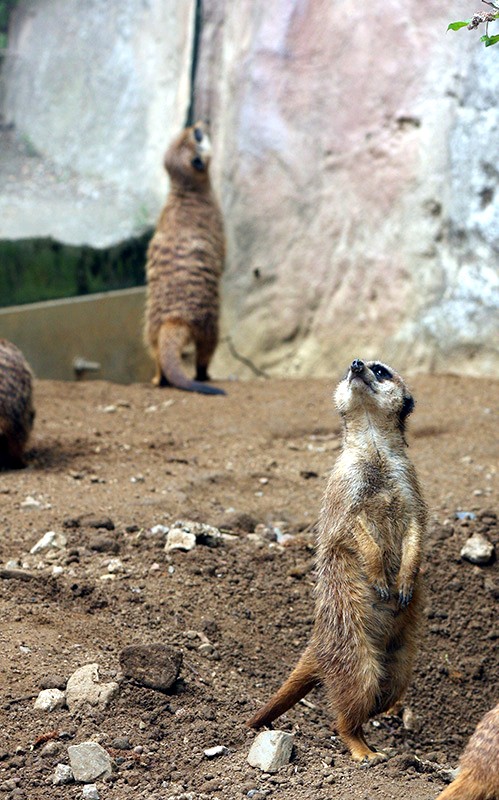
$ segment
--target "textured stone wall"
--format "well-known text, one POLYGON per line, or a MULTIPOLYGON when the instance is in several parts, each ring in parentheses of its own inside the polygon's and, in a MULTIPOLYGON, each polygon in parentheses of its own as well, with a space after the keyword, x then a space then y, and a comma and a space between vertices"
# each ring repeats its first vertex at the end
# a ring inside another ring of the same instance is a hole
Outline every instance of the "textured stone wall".
MULTIPOLYGON (((499 375, 498 293, 499 201, 497 194, 499 46, 483 49, 477 32, 446 33, 447 23, 475 12, 473 1, 411 0, 361 4, 352 0, 239 0, 204 0, 194 100, 197 116, 210 120, 214 147, 213 178, 225 212, 229 257, 223 287, 223 339, 212 371, 220 376, 252 373, 233 355, 234 349, 272 375, 338 374, 352 357, 380 356, 403 370, 428 369, 499 375)), ((193 49, 194 3, 153 0, 120 2, 61 0, 21 1, 15 20, 4 107, 6 117, 52 160, 106 185, 96 228, 123 233, 125 215, 130 228, 139 208, 152 223, 165 193, 161 161, 167 139, 183 122, 189 101, 189 75, 193 49)), ((81 212, 89 241, 93 234, 84 206, 81 212)), ((58 223, 58 235, 63 238, 64 224, 58 223)))
POLYGON ((432 369, 477 372, 490 367, 499 375, 497 272, 498 263, 496 170, 499 135, 497 104, 499 47, 483 50, 476 32, 445 33, 448 22, 472 11, 468 2, 454 3, 452 9, 436 0, 362 4, 349 0, 336 4, 315 0, 284 0, 270 5, 262 0, 239 5, 206 0, 204 33, 196 88, 199 113, 211 118, 214 131, 216 178, 224 201, 230 255, 225 285, 226 326, 237 349, 267 370, 296 374, 327 374, 342 368, 353 356, 380 356, 404 369, 432 369))

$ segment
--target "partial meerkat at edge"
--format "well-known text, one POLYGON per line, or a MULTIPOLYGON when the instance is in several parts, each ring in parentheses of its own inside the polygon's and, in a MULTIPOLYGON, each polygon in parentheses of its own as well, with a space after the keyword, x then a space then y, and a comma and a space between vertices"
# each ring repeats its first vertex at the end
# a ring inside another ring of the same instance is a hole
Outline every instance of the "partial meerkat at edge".
POLYGON ((408 457, 404 432, 407 418, 414 406, 414 401, 401 377, 384 363, 355 359, 335 391, 335 401, 344 426, 342 447, 325 490, 318 528, 315 620, 311 640, 288 679, 270 700, 247 723, 252 729, 267 725, 287 711, 320 683, 325 685, 334 717, 334 726, 355 760, 373 764, 387 759, 386 754, 372 750, 365 740, 362 726, 370 718, 390 709, 400 702, 408 686, 417 649, 422 612, 422 596, 419 573, 427 521, 427 510, 414 467, 408 457))
POLYGON ((156 372, 152 382, 156 385, 171 385, 180 389, 208 394, 225 394, 224 390, 205 384, 209 380, 208 367, 218 342, 219 300, 219 284, 224 264, 225 244, 222 214, 212 190, 209 174, 211 151, 210 141, 202 122, 185 129, 172 141, 165 154, 164 165, 170 179, 169 194, 148 249, 146 268, 147 288, 145 339, 155 361, 156 372), (191 342, 195 345, 196 377, 193 381, 187 377, 182 366, 182 352, 191 342))
POLYGON ((495 707, 488 711, 480 721, 465 748, 459 762, 459 771, 455 780, 438 796, 437 800, 499 800, 499 702, 495 707))
POLYGON ((32 392, 33 375, 30 367, 22 352, 17 346, 5 339, 0 339, 0 469, 18 469, 26 466, 25 457, 25 449, 30 436, 35 415, 32 392))

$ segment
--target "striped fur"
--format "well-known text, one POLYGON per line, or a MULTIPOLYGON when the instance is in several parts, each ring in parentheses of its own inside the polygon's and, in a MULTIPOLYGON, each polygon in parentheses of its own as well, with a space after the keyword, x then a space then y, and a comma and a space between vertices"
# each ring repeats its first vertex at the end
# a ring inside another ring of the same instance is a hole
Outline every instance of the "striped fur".
POLYGON ((437 800, 499 800, 499 703, 487 713, 478 724, 465 749, 460 759, 460 768, 457 778, 438 796, 437 800))
POLYGON ((153 382, 157 385, 167 383, 184 390, 212 394, 224 394, 223 390, 206 385, 209 364, 218 342, 219 284, 224 264, 225 246, 222 215, 211 188, 209 175, 210 143, 201 123, 186 129, 173 141, 166 153, 164 163, 170 178, 170 191, 148 250, 146 269, 147 287, 145 338, 155 360, 156 372, 153 382), (196 352, 196 380, 190 380, 184 373, 181 361, 182 352, 189 343, 194 343, 196 352))
POLYGON ((21 468, 25 466, 24 453, 32 428, 35 414, 33 406, 32 393, 32 372, 21 351, 13 344, 4 339, 0 339, 0 468, 5 469, 21 468))
POLYGON ((414 469, 406 454, 404 435, 405 418, 412 408, 413 402, 401 378, 389 368, 376 362, 365 363, 356 360, 336 391, 335 400, 344 422, 343 446, 326 488, 319 524, 315 623, 311 640, 297 666, 283 686, 248 723, 251 728, 269 724, 307 694, 318 683, 325 684, 335 720, 335 727, 355 760, 371 763, 386 759, 385 754, 373 751, 365 741, 362 726, 370 717, 388 710, 400 701, 409 683, 418 640, 422 601, 418 577, 427 512, 414 469))

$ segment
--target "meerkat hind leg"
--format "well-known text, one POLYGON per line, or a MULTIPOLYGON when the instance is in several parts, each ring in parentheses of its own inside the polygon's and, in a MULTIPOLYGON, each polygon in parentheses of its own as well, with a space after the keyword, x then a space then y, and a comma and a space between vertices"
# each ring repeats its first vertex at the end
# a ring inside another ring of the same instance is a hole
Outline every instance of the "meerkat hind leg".
POLYGON ((382 762, 388 760, 387 754, 381 751, 375 751, 370 748, 365 739, 361 725, 356 730, 351 730, 349 726, 339 717, 336 725, 338 733, 344 743, 348 748, 354 761, 361 762, 366 766, 374 765, 382 762))
POLYGON ((207 333, 205 339, 196 339, 196 380, 202 382, 211 381, 208 371, 208 367, 214 352, 216 345, 216 338, 214 335, 207 333))

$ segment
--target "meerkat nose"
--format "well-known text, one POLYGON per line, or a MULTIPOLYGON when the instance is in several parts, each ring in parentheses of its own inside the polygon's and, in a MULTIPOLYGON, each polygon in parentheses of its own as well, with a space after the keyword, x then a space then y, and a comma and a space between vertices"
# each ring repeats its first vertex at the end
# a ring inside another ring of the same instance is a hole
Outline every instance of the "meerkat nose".
POLYGON ((351 371, 355 373, 361 373, 364 367, 364 363, 363 361, 359 359, 355 359, 352 363, 350 369, 351 367, 351 371))

